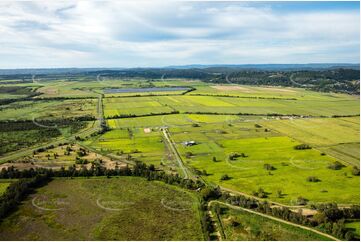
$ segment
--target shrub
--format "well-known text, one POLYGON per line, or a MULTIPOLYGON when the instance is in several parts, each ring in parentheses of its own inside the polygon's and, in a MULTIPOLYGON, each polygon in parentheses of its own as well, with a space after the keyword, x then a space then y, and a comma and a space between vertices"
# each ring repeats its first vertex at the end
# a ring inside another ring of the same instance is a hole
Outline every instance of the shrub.
POLYGON ((264 169, 271 171, 271 170, 275 170, 277 169, 270 164, 266 164, 268 163, 264 164, 264 169))
POLYGON ((335 161, 335 162, 329 165, 328 168, 334 170, 339 170, 345 166, 341 163, 337 161, 335 161))
POLYGON ((297 205, 306 205, 308 201, 308 199, 304 198, 300 196, 300 197, 297 198, 297 205))
POLYGON ((222 180, 229 180, 232 178, 230 177, 226 174, 225 175, 221 175, 223 176, 219 179, 222 180))
POLYGON ((319 182, 320 180, 320 179, 314 176, 309 176, 307 179, 308 182, 319 182))
POLYGON ((294 146, 295 151, 296 150, 300 150, 311 149, 311 148, 312 147, 307 144, 301 144, 294 146))
POLYGON ((360 174, 360 169, 356 166, 354 166, 352 170, 352 174, 355 176, 359 176, 360 174))

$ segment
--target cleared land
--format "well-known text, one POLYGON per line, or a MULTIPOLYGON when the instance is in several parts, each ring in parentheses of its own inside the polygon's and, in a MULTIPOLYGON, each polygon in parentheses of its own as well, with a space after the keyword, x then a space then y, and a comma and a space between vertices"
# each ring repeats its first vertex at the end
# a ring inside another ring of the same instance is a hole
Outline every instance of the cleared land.
POLYGON ((185 95, 183 96, 166 96, 144 97, 110 98, 106 99, 104 103, 105 117, 112 117, 116 115, 144 115, 164 113, 169 113, 173 111, 178 111, 182 113, 187 112, 201 112, 235 114, 239 113, 258 114, 270 114, 275 113, 287 115, 302 115, 306 116, 310 115, 314 116, 351 115, 359 114, 359 104, 356 100, 348 99, 335 98, 336 100, 331 99, 321 100, 292 100, 270 99, 244 98, 207 96, 197 96, 185 95))
POLYGON ((19 209, 0 224, 0 240, 46 240, 50 238, 54 240, 203 240, 198 209, 198 201, 195 195, 171 186, 156 182, 149 182, 142 178, 126 177, 108 179, 104 178, 94 179, 57 179, 51 182, 45 187, 39 189, 22 204, 19 209))
POLYGON ((267 127, 278 131, 293 138, 317 148, 337 158, 348 162, 355 165, 359 166, 360 153, 359 150, 359 135, 360 117, 349 117, 345 118, 334 118, 312 119, 275 120, 260 122, 267 127))
POLYGON ((273 131, 266 131, 264 127, 255 127, 256 122, 243 122, 230 125, 226 123, 222 125, 206 124, 195 127, 190 126, 178 128, 174 127, 170 128, 171 134, 184 161, 190 166, 203 173, 204 180, 238 191, 242 191, 251 194, 261 188, 267 192, 269 200, 295 205, 297 204, 297 198, 301 196, 313 202, 359 203, 359 176, 352 176, 352 168, 348 165, 339 170, 332 170, 327 167, 337 160, 327 155, 322 155, 320 151, 312 149, 302 150, 293 149, 299 142, 273 131), (245 157, 241 157, 231 160, 230 155, 235 153, 244 153, 245 157), (185 146, 182 142, 193 140, 199 144, 192 146, 185 146), (313 176, 317 177, 319 182, 309 182, 308 178, 313 176), (225 173, 229 176, 229 180, 220 180, 225 173), (277 195, 280 190, 282 195, 277 195))

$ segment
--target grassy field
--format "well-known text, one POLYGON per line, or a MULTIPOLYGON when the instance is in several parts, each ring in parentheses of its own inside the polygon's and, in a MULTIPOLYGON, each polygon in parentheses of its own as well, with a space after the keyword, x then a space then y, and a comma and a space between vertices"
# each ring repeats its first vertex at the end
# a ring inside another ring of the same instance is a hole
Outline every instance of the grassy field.
POLYGON ((144 97, 112 98, 105 99, 104 104, 105 116, 110 117, 123 114, 143 115, 153 113, 171 112, 175 110, 181 112, 197 112, 226 113, 233 114, 240 113, 263 114, 277 113, 286 115, 290 115, 294 114, 308 116, 306 115, 318 116, 323 115, 327 116, 338 115, 353 115, 359 113, 359 101, 351 99, 329 100, 290 100, 268 99, 246 98, 238 98, 207 96, 194 96, 187 95, 183 96, 166 96, 144 97))
POLYGON ((313 149, 303 150, 295 150, 294 146, 301 143, 271 130, 266 132, 264 127, 260 128, 255 127, 256 122, 243 122, 231 124, 205 124, 198 127, 171 127, 170 131, 178 149, 186 164, 200 171, 205 170, 207 174, 203 177, 208 181, 236 191, 241 191, 250 194, 262 187, 268 194, 268 199, 289 204, 296 204, 297 198, 301 196, 313 202, 359 203, 359 178, 351 174, 352 167, 347 166, 339 170, 332 170, 327 167, 337 160, 318 151, 313 149), (244 153, 246 157, 230 160, 229 155, 233 153, 244 153), (183 141, 195 140, 198 144, 190 147, 184 146, 183 141), (315 183, 306 180, 312 176, 316 176, 320 181, 315 183), (221 180, 221 177, 226 174, 232 178, 228 180, 221 180), (273 166, 271 170, 264 169, 266 164, 273 166), (282 195, 277 195, 280 190, 282 195))
POLYGON ((96 112, 96 99, 82 99, 80 100, 74 100, 52 101, 24 101, 12 103, 7 105, 3 105, 0 111, 0 120, 21 120, 44 119, 67 118, 80 116, 91 115, 95 116, 96 112))
POLYGON ((198 209, 198 200, 195 195, 172 186, 157 182, 149 182, 142 178, 126 177, 108 179, 104 178, 90 179, 57 179, 51 182, 46 186, 39 189, 33 194, 12 214, 0 224, 0 240, 6 240, 54 240, 203 240, 198 209))
POLYGON ((220 217, 227 240, 240 241, 246 241, 250 240, 257 241, 265 240, 266 241, 271 241, 275 240, 280 241, 299 241, 297 240, 305 241, 309 240, 313 241, 318 240, 329 240, 329 239, 310 231, 290 225, 279 222, 254 214, 249 213, 245 211, 235 210, 225 207, 221 207, 221 212, 220 217))
POLYGON ((345 118, 334 118, 312 119, 277 120, 267 121, 260 122, 267 127, 278 131, 295 139, 308 144, 321 150, 337 158, 348 162, 355 165, 359 166, 360 152, 359 138, 360 132, 359 133, 360 117, 349 117, 345 118))
POLYGON ((84 143, 102 153, 117 155, 121 159, 129 159, 128 156, 131 156, 130 161, 135 159, 140 160, 149 164, 153 164, 159 166, 162 161, 167 163, 168 159, 168 153, 161 134, 160 130, 156 129, 129 128, 127 129, 122 129, 112 130, 94 139, 90 139, 84 143))
MULTIPOLYGON (((233 115, 216 115, 182 114, 175 114, 173 115, 166 115, 152 116, 132 118, 114 119, 107 120, 108 125, 112 128, 115 129, 131 127, 145 127, 143 128, 152 127, 160 127, 165 126, 169 127, 176 126, 185 126, 196 123, 213 123, 236 122, 250 117, 244 117, 233 115)), ((256 119, 256 117, 252 117, 252 119, 256 119)))

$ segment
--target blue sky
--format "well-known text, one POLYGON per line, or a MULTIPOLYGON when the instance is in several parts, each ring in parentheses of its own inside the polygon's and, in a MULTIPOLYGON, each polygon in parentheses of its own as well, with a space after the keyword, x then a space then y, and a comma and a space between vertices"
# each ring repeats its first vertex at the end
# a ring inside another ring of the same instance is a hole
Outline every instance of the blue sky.
POLYGON ((253 64, 276 63, 359 63, 360 53, 360 25, 359 2, 255 2, 157 1, 0 1, 0 68, 80 67, 147 67, 195 64, 253 64))

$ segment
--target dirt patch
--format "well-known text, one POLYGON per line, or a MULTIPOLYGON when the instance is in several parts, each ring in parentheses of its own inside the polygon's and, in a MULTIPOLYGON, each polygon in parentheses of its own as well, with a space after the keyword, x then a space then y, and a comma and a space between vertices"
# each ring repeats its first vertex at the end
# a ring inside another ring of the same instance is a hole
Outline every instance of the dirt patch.
POLYGON ((228 86, 219 85, 215 86, 211 86, 212 88, 222 91, 227 91, 238 90, 246 92, 250 92, 251 90, 247 88, 239 86, 228 86))
POLYGON ((271 87, 268 87, 264 88, 260 88, 264 90, 272 91, 285 92, 294 93, 297 91, 287 88, 277 88, 271 87))
POLYGON ((151 133, 151 129, 149 128, 144 128, 144 133, 151 133))
POLYGON ((58 94, 58 89, 49 87, 44 87, 46 88, 40 88, 39 91, 45 94, 50 95, 54 95, 58 94))

